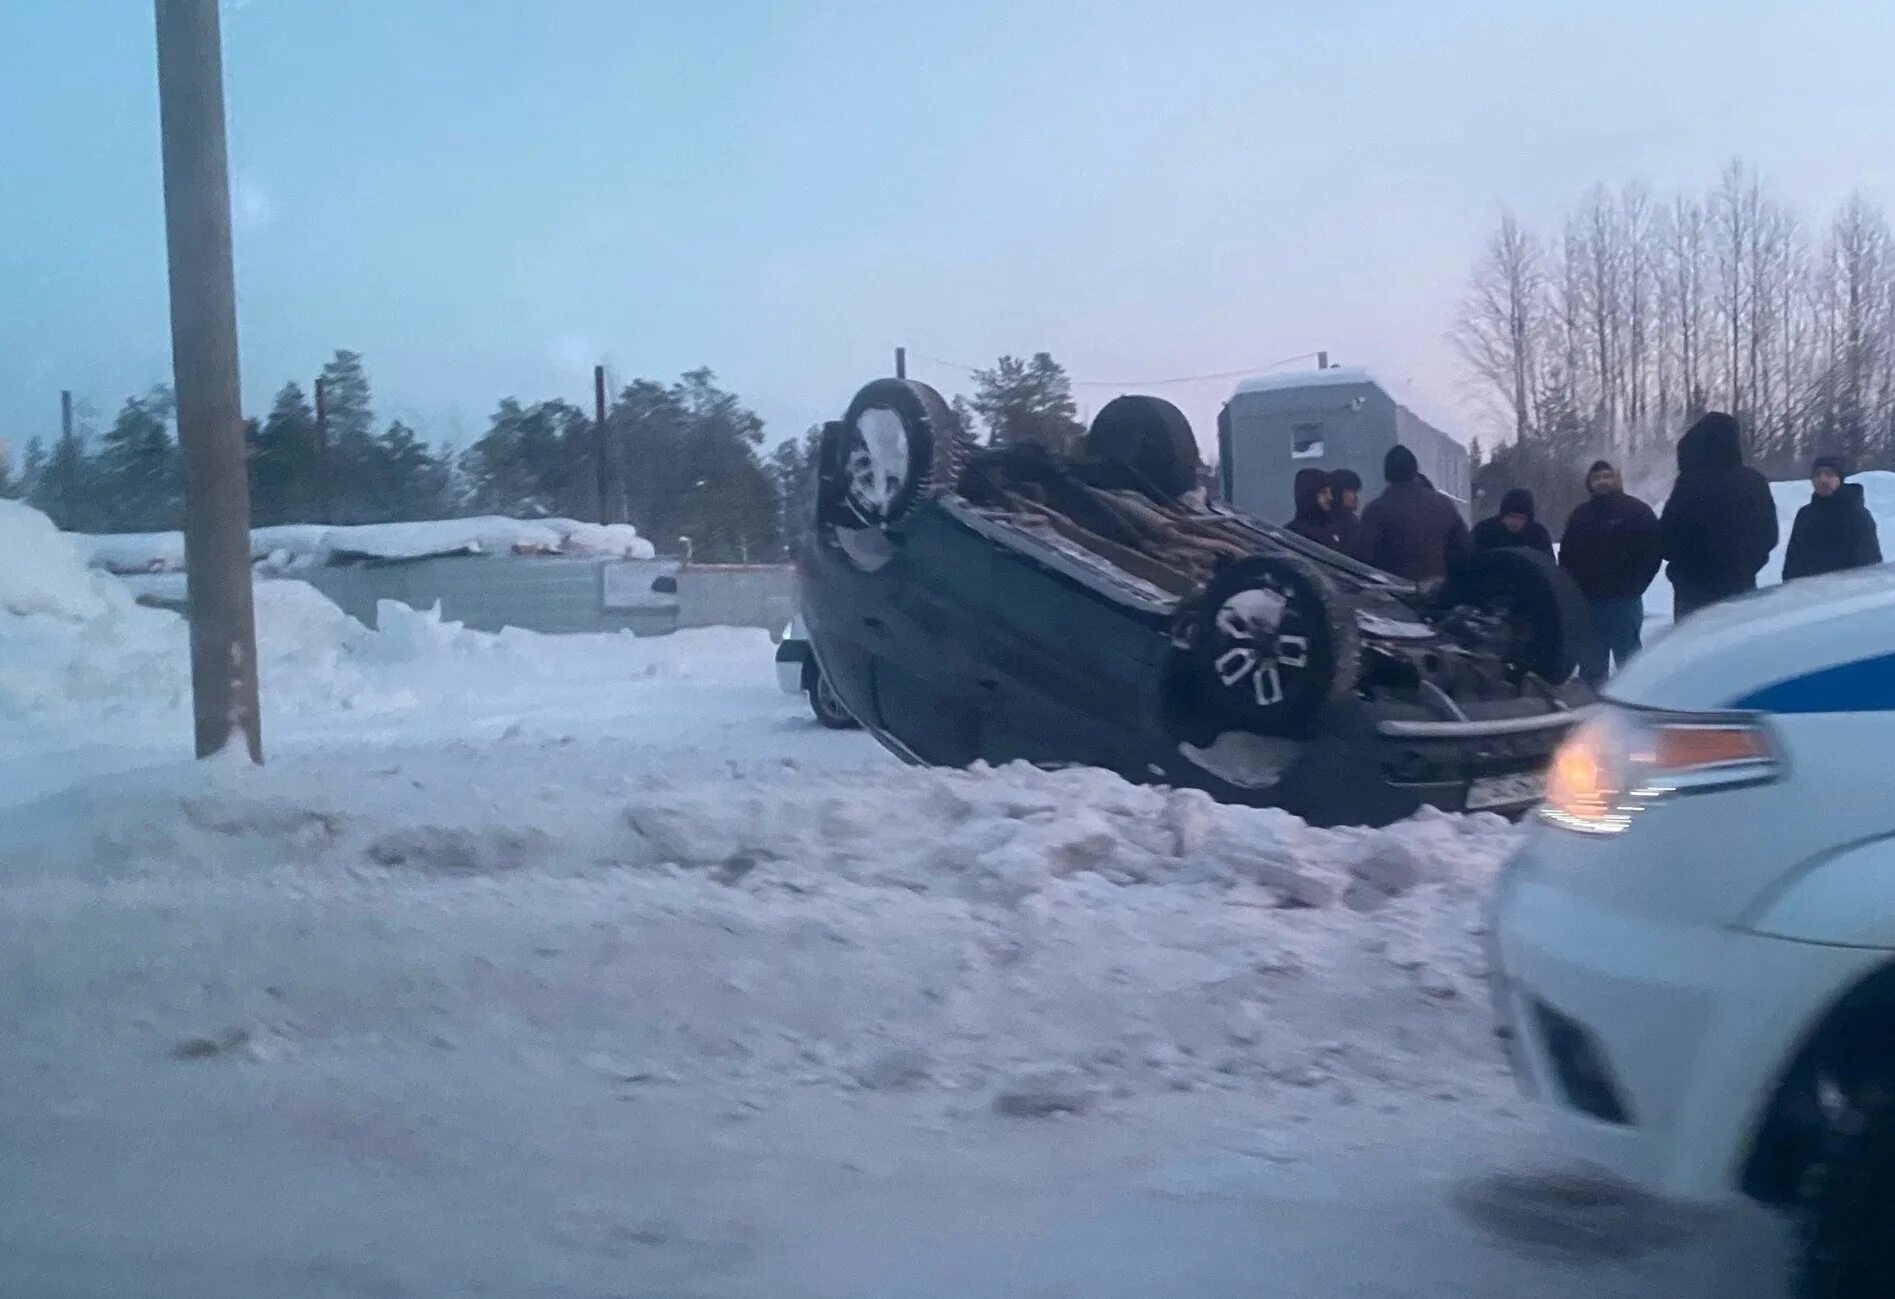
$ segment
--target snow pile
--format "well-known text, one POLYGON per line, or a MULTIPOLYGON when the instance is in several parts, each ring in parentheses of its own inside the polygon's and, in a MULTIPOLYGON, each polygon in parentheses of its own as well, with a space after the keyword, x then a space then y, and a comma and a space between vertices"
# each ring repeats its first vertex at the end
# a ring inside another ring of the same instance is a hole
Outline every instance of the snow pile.
POLYGON ((0 553, 6 560, 0 567, 0 613, 16 617, 47 616, 70 622, 83 622, 108 614, 122 593, 109 578, 85 572, 85 559, 77 539, 59 531, 43 513, 16 502, 0 499, 0 553))
MULTIPOLYGON (((342 527, 283 525, 252 530, 252 561, 280 569, 361 560, 386 560, 462 554, 556 554, 636 559, 653 557, 653 547, 629 524, 600 525, 567 519, 518 520, 495 516, 473 518, 342 527)), ((181 571, 186 563, 181 532, 142 534, 78 535, 74 538, 92 566, 123 574, 181 571)))
MULTIPOLYGON (((169 719, 188 706, 190 694, 189 637, 185 620, 174 613, 139 606, 121 581, 89 568, 75 539, 54 529, 44 515, 18 503, 0 501, 0 553, 9 557, 0 577, 0 725, 34 724, 57 733, 77 731, 104 722, 169 719)), ((408 691, 383 689, 369 680, 362 665, 375 659, 378 638, 304 582, 266 580, 255 585, 260 680, 267 708, 297 714, 413 705, 408 691)))
POLYGON ((173 768, 83 785, 0 823, 0 948, 38 974, 29 1003, 5 1007, 22 1028, 19 1050, 58 1056, 74 1034, 143 1041, 158 1054, 195 1040, 249 1042, 269 1056, 336 1052, 362 1043, 434 1056, 437 1042, 563 1061, 605 1089, 679 1082, 741 1096, 778 1087, 939 1092, 981 1110, 1020 1115, 1092 1110, 1131 1095, 1197 1089, 1285 1089, 1312 1104, 1369 1102, 1393 1110, 1418 1097, 1502 1090, 1481 992, 1480 896, 1516 831, 1497 819, 1430 816, 1383 831, 1315 831, 1280 813, 1219 806, 1196 794, 1137 788, 1097 771, 883 769, 844 776, 786 767, 673 778, 564 744, 383 752, 363 767, 291 758, 264 767, 173 768))
POLYGON ((368 638, 367 656, 380 663, 427 663, 455 656, 465 656, 494 652, 504 641, 533 637, 533 633, 509 629, 497 635, 470 631, 457 621, 443 620, 439 604, 427 610, 418 610, 402 602, 384 599, 377 602, 377 631, 368 638))
MULTIPOLYGON (((1759 576, 1759 585, 1780 584, 1783 564, 1796 513, 1811 500, 1812 490, 1806 478, 1771 483, 1771 489, 1778 516, 1779 544, 1759 576)), ((1862 485, 1865 505, 1875 520, 1885 556, 1895 561, 1895 471, 1866 471, 1852 476, 1850 481, 1862 485)), ((1652 628, 1667 625, 1672 621, 1674 594, 1667 576, 1662 570, 1645 596, 1646 626, 1652 628)), ((1652 500, 1654 509, 1662 509, 1663 499, 1659 497, 1652 500)))
POLYGON ((172 708, 189 692, 189 669, 182 623, 172 615, 138 607, 130 595, 114 578, 87 570, 80 548, 39 512, 16 502, 0 500, 0 608, 0 648, 4 653, 4 670, 0 670, 0 725, 84 704, 88 711, 110 716, 128 706, 172 708))

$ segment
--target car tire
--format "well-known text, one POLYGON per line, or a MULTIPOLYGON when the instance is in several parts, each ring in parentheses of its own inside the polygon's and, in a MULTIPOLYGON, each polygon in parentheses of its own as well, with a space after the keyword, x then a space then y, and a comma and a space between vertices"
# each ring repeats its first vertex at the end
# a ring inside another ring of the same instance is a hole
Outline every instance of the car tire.
POLYGON ((1201 465, 1198 448, 1188 420, 1175 405, 1160 398, 1142 395, 1126 395, 1111 400, 1099 411, 1085 437, 1084 448, 1087 456, 1129 469, 1141 485, 1162 501, 1175 500, 1199 486, 1201 465))
POLYGON ((969 447, 959 421, 937 391, 925 384, 905 379, 881 379, 868 384, 855 395, 842 421, 826 425, 819 450, 818 518, 846 519, 858 526, 883 527, 898 522, 916 503, 938 488, 952 489, 957 483, 969 447))
POLYGON ((1830 1134, 1827 1151, 1810 1172, 1802 1210, 1794 1293, 1801 1299, 1878 1299, 1895 1294, 1895 1105, 1885 1100, 1856 1116, 1849 1132, 1830 1134))
POLYGON ((827 678, 818 668, 811 673, 811 680, 805 693, 815 719, 825 728, 837 730, 847 730, 858 729, 859 724, 843 705, 835 693, 827 678))
POLYGON ((1558 687, 1571 679, 1578 667, 1580 649, 1591 634, 1588 612, 1579 589, 1550 556, 1527 548, 1510 547, 1478 552, 1453 567, 1435 598, 1442 610, 1461 607, 1502 612, 1515 633, 1507 652, 1508 666, 1558 687))
POLYGON ((1303 735, 1325 704, 1353 693, 1360 666, 1359 632, 1352 603, 1326 581, 1314 565, 1296 556, 1258 555, 1229 562, 1218 569, 1182 619, 1173 643, 1178 665, 1170 693, 1172 705, 1181 709, 1182 734, 1204 744, 1225 730, 1247 730, 1261 735, 1293 738, 1303 735))

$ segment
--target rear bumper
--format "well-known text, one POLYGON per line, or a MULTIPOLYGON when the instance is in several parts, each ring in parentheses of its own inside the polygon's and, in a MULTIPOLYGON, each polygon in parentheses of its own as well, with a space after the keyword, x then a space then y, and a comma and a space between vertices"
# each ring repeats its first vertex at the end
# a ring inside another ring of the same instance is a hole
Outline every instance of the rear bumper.
MULTIPOLYGON (((1634 915, 1560 886, 1545 867, 1567 847, 1556 833, 1538 835, 1508 868, 1496 900, 1489 961, 1497 1023, 1525 1090, 1548 1103, 1574 1152, 1667 1197, 1703 1202, 1735 1196, 1781 1078, 1822 1009, 1887 959, 1886 953, 1794 942, 1717 926, 1634 915)), ((1653 861, 1652 870, 1679 869, 1681 863, 1653 861)))
POLYGON ((780 688, 785 694, 798 695, 804 693, 804 682, 806 667, 810 654, 808 641, 786 638, 778 644, 775 654, 775 667, 780 688))

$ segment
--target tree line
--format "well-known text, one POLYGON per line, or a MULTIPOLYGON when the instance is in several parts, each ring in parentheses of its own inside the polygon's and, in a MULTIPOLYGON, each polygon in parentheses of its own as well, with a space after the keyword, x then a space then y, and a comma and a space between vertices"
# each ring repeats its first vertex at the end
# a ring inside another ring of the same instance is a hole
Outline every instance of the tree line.
MULTIPOLYGON (((293 381, 278 390, 265 417, 248 421, 253 524, 364 524, 498 514, 527 518, 557 516, 630 522, 662 552, 685 552, 704 562, 763 562, 784 559, 807 518, 818 426, 764 451, 765 423, 707 369, 692 370, 671 383, 641 378, 623 387, 608 409, 602 441, 593 415, 566 401, 501 399, 480 438, 461 449, 430 445, 401 420, 378 424, 367 369, 360 354, 340 349, 322 370, 323 417, 319 422, 311 393, 293 381)), ((87 532, 162 531, 183 526, 184 487, 171 392, 163 386, 126 400, 102 434, 91 408, 79 405, 71 432, 29 440, 17 465, 0 465, 0 495, 25 499, 67 530, 87 532)), ((1083 432, 1064 368, 1043 351, 1025 360, 1007 356, 974 375, 974 394, 952 400, 955 414, 976 438, 996 445, 1035 441, 1061 452, 1072 450, 1083 432)))
POLYGON ((1532 487, 1555 505, 1577 501, 1586 463, 1602 455, 1625 463, 1632 483, 1663 481, 1678 432, 1706 409, 1726 409, 1740 420, 1752 460, 1772 478, 1799 476, 1815 453, 1839 452, 1860 468, 1895 468, 1895 247, 1884 212, 1863 196, 1852 197, 1822 223, 1804 217, 1743 162, 1732 162, 1708 192, 1658 194, 1646 185, 1594 186, 1555 229, 1538 233, 1504 214, 1480 257, 1450 332, 1475 396, 1490 416, 1497 446, 1478 479, 1495 490, 1513 484, 1532 487))

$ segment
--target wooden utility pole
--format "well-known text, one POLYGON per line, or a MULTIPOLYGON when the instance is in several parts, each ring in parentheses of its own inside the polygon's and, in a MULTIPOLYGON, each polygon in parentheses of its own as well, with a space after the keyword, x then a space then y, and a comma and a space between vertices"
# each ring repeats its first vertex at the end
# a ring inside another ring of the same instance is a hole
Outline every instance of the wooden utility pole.
POLYGON ((609 522, 608 456, 609 452, 607 417, 605 368, 602 363, 594 369, 596 482, 598 501, 598 518, 601 525, 609 522))
POLYGON ((329 449, 325 381, 319 375, 313 384, 315 423, 316 459, 319 516, 318 523, 331 524, 335 523, 330 453, 329 449))
POLYGON ((906 347, 896 347, 895 353, 896 378, 906 379, 906 347))
POLYGON ((199 758, 216 755, 239 733, 253 762, 262 760, 250 554, 248 469, 241 411, 218 0, 154 0, 173 358, 178 426, 186 479, 185 536, 196 748, 199 758))

